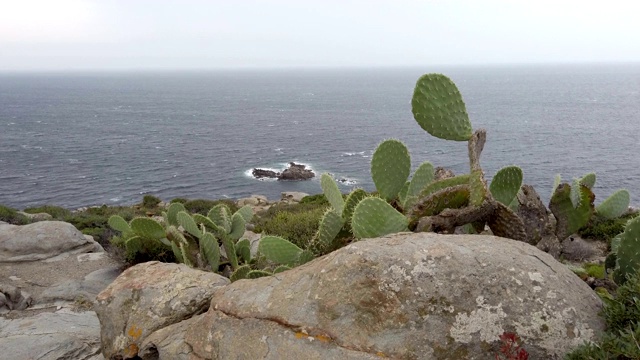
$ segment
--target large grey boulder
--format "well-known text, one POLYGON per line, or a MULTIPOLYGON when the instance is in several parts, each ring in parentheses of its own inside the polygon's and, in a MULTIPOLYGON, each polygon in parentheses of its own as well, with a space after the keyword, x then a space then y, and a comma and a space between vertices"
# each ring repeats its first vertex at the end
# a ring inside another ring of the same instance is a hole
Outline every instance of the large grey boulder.
POLYGON ((54 303, 62 301, 72 302, 77 301, 84 301, 90 303, 94 301, 97 295, 116 279, 122 271, 120 266, 113 266, 111 267, 96 270, 88 274, 82 280, 65 280, 57 283, 45 289, 42 293, 39 300, 44 303, 54 303))
POLYGON ((526 243, 492 236, 444 235, 429 233, 410 233, 357 242, 297 268, 269 277, 252 280, 242 280, 215 289, 208 312, 153 333, 142 342, 139 354, 142 358, 181 359, 209 359, 232 358, 271 359, 289 358, 322 359, 328 358, 363 359, 379 356, 415 359, 490 359, 498 350, 502 333, 512 332, 520 336, 531 359, 559 359, 571 349, 585 341, 595 341, 604 329, 604 321, 598 314, 603 303, 587 285, 551 256, 526 243))
POLYGON ((93 312, 83 312, 77 313, 64 309, 54 313, 42 313, 31 317, 11 320, 0 318, 0 357, 8 359, 46 359, 68 360, 101 359, 100 350, 99 333, 100 329, 97 317, 93 312))
POLYGON ((69 223, 57 221, 43 221, 21 226, 0 223, 0 263, 30 261, 47 259, 66 254, 74 254, 104 251, 100 245, 91 238, 84 235, 69 223))
POLYGON ((215 289, 229 283, 228 279, 214 273, 193 269, 183 264, 165 263, 155 261, 136 265, 126 270, 104 290, 98 295, 95 309, 101 324, 101 339, 103 355, 109 359, 125 359, 135 357, 142 341, 148 336, 157 330, 191 317, 207 310, 212 295, 215 289))

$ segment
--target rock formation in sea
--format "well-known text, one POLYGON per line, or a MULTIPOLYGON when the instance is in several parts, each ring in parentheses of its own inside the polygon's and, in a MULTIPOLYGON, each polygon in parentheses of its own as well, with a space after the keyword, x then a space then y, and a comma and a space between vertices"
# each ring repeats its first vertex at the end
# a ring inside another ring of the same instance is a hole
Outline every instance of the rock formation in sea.
POLYGON ((288 180, 290 181, 307 180, 315 177, 315 173, 311 169, 307 169, 305 165, 290 162, 289 167, 281 172, 277 172, 270 170, 255 168, 252 171, 252 175, 256 178, 275 178, 279 180, 288 180))

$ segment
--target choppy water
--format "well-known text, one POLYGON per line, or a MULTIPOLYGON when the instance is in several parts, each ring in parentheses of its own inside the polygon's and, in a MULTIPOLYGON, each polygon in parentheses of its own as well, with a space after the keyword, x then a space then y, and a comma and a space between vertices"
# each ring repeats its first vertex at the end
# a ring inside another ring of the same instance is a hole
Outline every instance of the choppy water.
POLYGON ((131 204, 139 201, 144 193, 164 198, 236 198, 259 193, 278 199, 281 191, 321 192, 318 179, 305 182, 257 181, 246 174, 252 167, 283 168, 289 160, 308 164, 315 170, 354 180, 365 189, 374 189, 369 173, 369 160, 377 144, 385 138, 399 138, 408 145, 415 168, 424 160, 453 169, 458 174, 469 170, 465 143, 440 140, 425 133, 411 117, 410 100, 416 79, 424 72, 444 72, 457 83, 465 99, 474 128, 485 127, 489 136, 481 162, 489 179, 501 166, 516 164, 524 168, 525 182, 533 185, 547 201, 556 172, 569 179, 594 170, 598 175, 595 192, 599 202, 618 188, 630 189, 634 205, 640 202, 640 160, 638 155, 640 122, 640 65, 557 66, 515 67, 331 70, 130 73, 0 74, 0 203, 18 208, 49 203, 72 208, 96 204, 131 204))

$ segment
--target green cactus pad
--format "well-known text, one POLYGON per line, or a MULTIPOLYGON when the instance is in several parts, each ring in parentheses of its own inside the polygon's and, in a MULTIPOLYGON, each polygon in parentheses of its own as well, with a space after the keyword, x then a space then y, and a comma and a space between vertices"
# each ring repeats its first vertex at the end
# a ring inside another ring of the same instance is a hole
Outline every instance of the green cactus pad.
POLYGON ((139 236, 133 236, 131 237, 126 239, 125 242, 125 247, 128 255, 134 255, 142 251, 143 247, 142 238, 139 236))
POLYGON ((224 248, 226 256, 233 269, 236 269, 238 266, 238 259, 236 254, 235 245, 233 241, 227 236, 222 236, 220 240, 224 248))
POLYGON ((345 223, 350 224, 354 209, 360 201, 367 197, 367 193, 362 189, 355 189, 348 195, 345 201, 345 205, 342 213, 342 217, 345 223))
POLYGON ((580 206, 575 209, 570 198, 571 186, 565 183, 558 186, 553 196, 550 201, 549 208, 556 218, 557 222, 556 227, 556 235, 561 242, 570 235, 574 233, 582 227, 587 224, 592 215, 594 210, 593 203, 595 196, 590 189, 583 185, 579 185, 581 195, 580 206))
POLYGON ((229 233, 231 230, 231 213, 229 209, 225 204, 219 204, 215 206, 208 212, 207 217, 211 220, 218 226, 224 229, 225 233, 229 233))
POLYGON ((383 142, 379 145, 372 156, 371 165, 371 172, 373 181, 381 197, 388 201, 395 199, 407 180, 411 170, 411 162, 409 153, 405 145, 398 140, 391 139, 383 142))
POLYGON ((167 211, 167 221, 169 225, 179 226, 178 225, 177 218, 177 214, 181 211, 186 211, 186 210, 183 204, 179 203, 175 202, 177 203, 172 203, 169 207, 167 211))
POLYGON ((401 204, 405 204, 407 198, 407 194, 410 184, 410 183, 408 180, 403 186, 400 191, 398 195, 398 199, 399 199, 401 204))
POLYGON ((449 187, 442 189, 418 201, 411 210, 411 219, 416 221, 423 216, 431 216, 436 215, 448 208, 461 208, 467 206, 469 202, 470 190, 468 185, 456 185, 458 186, 449 187))
POLYGON ((580 179, 580 183, 586 186, 590 189, 592 189, 595 184, 596 180, 596 174, 594 173, 589 173, 585 175, 580 179))
POLYGON ((526 241, 527 237, 525 226, 522 219, 514 212, 502 203, 498 202, 496 208, 488 222, 488 225, 492 231, 492 233, 496 236, 522 241, 526 241))
POLYGON ((181 243, 187 243, 187 241, 183 234, 175 227, 175 226, 171 225, 166 229, 167 237, 171 242, 178 244, 181 243))
POLYGON ((434 193, 446 188, 451 187, 468 184, 470 181, 470 174, 465 174, 432 182, 423 189, 420 193, 419 197, 420 199, 425 198, 429 196, 434 193))
POLYGON ((574 179, 571 186, 570 193, 570 199, 572 204, 574 208, 578 208, 580 206, 581 200, 581 189, 580 180, 578 179, 574 179))
POLYGON ((596 207, 596 210, 598 214, 608 219, 614 219, 619 217, 623 215, 628 209, 630 201, 630 195, 628 191, 623 189, 617 191, 609 197, 596 207))
POLYGON ((117 215, 112 215, 108 220, 108 225, 113 229, 119 231, 124 235, 129 233, 132 231, 128 223, 121 216, 117 215))
POLYGON ((240 240, 235 244, 236 252, 236 254, 241 258, 243 262, 248 263, 251 259, 250 241, 247 238, 240 240))
POLYGON ((171 245, 172 250, 175 258, 178 263, 184 263, 184 261, 182 251, 181 251, 179 246, 174 242, 172 242, 171 245))
POLYGON ((408 222, 407 218, 382 199, 374 197, 370 197, 363 200, 357 205, 354 211, 352 219, 352 227, 354 235, 359 239, 366 238, 372 238, 379 237, 398 232, 408 231, 408 222))
POLYGON ((183 243, 182 243, 178 246, 182 255, 182 259, 184 264, 190 267, 193 267, 193 263, 190 258, 188 251, 188 245, 183 243))
POLYGON ((247 277, 248 273, 252 270, 250 266, 248 265, 244 265, 239 267, 231 274, 230 279, 231 282, 235 282, 235 281, 243 279, 247 279, 247 277))
POLYGON ((231 227, 230 231, 229 236, 233 241, 237 241, 239 239, 243 236, 246 229, 245 228, 246 224, 244 218, 238 213, 234 213, 234 214, 231 219, 232 226, 231 227))
POLYGON ((314 251, 321 253, 325 252, 331 245, 335 238, 341 230, 344 224, 343 218, 333 209, 329 208, 322 217, 317 233, 314 237, 313 244, 314 251))
POLYGON ((491 193, 495 200, 509 207, 516 197, 522 185, 523 177, 523 172, 518 166, 507 166, 499 170, 495 175, 492 180, 489 188, 491 193))
POLYGON ((613 253, 617 253, 617 251, 620 245, 622 238, 624 232, 615 236, 611 241, 610 248, 611 246, 611 252, 613 253))
POLYGON ((614 279, 617 284, 621 285, 626 281, 627 277, 637 272, 640 267, 640 217, 636 217, 628 221, 622 234, 620 243, 617 250, 617 268, 614 274, 614 279))
POLYGON ((431 135, 445 140, 466 141, 470 139, 472 135, 472 127, 467 113, 465 104, 459 91, 455 84, 446 76, 439 74, 426 74, 419 78, 416 84, 412 100, 412 111, 415 119, 421 127, 431 135))
POLYGON ((279 266, 278 266, 274 269, 273 274, 275 274, 283 272, 292 268, 290 267, 285 265, 281 265, 279 266))
POLYGON ((283 265, 293 266, 298 258, 302 250, 294 244, 282 238, 275 236, 263 236, 259 242, 258 251, 262 254, 269 260, 278 264, 285 264, 283 265))
POLYGON ((199 246, 201 250, 202 254, 204 258, 210 266, 212 271, 217 271, 220 263, 220 251, 218 243, 215 237, 210 233, 205 233, 199 240, 199 246))
POLYGON ((211 219, 200 214, 197 214, 197 213, 192 215, 193 220, 199 225, 202 224, 208 229, 213 232, 215 236, 220 237, 224 236, 226 234, 225 230, 221 227, 215 224, 211 219))
POLYGON ((434 178, 434 169, 433 165, 429 162, 423 162, 418 168, 414 174, 410 182, 404 199, 400 198, 404 208, 410 208, 417 199, 417 197, 424 188, 429 184, 433 182, 434 178))
POLYGON ((321 183, 321 187, 325 196, 335 211, 340 214, 342 213, 344 205, 344 201, 341 193, 334 179, 330 175, 325 173, 326 174, 322 174, 320 182, 321 183))
POLYGON ((303 250, 299 255, 297 260, 296 263, 297 265, 301 265, 306 263, 315 259, 315 255, 312 251, 308 250, 303 250))
POLYGON ((253 218, 254 214, 253 210, 250 205, 245 205, 236 211, 237 214, 240 214, 246 223, 249 223, 253 218))
POLYGON ((132 231, 137 235, 143 238, 157 240, 167 237, 165 231, 161 224, 154 220, 150 218, 142 217, 137 217, 132 220, 130 224, 132 231))
POLYGON ((272 273, 262 270, 253 270, 248 273, 247 274, 247 279, 257 279, 257 278, 270 276, 273 274, 272 273))
POLYGON ((482 170, 475 170, 470 174, 469 187, 470 192, 469 199, 469 205, 474 206, 480 206, 484 201, 486 197, 487 190, 484 182, 482 170))
POLYGON ((177 220, 179 225, 187 232, 195 237, 199 238, 203 235, 201 230, 196 223, 192 217, 185 211, 180 211, 177 215, 177 220))

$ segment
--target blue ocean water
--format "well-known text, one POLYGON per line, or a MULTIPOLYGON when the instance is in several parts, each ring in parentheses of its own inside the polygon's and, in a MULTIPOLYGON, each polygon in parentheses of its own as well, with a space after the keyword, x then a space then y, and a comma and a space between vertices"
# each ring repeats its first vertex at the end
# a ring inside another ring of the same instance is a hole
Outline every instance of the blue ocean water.
POLYGON ((103 204, 130 204, 139 202, 143 194, 152 194, 167 200, 176 197, 201 198, 236 198, 259 193, 276 200, 282 191, 322 192, 317 179, 305 182, 258 181, 247 175, 255 167, 283 169, 290 160, 310 165, 318 173, 326 172, 355 181, 360 188, 374 189, 369 172, 370 157, 378 143, 387 138, 399 138, 409 147, 414 167, 426 160, 459 173, 468 172, 467 143, 440 140, 425 133, 412 118, 410 100, 416 79, 425 72, 442 72, 453 78, 463 95, 474 128, 487 128, 488 138, 481 162, 488 179, 502 166, 516 164, 523 168, 526 183, 532 184, 547 202, 556 173, 568 180, 594 170, 597 174, 596 204, 620 187, 631 190, 633 204, 640 203, 640 159, 638 153, 640 122, 640 65, 603 65, 512 66, 490 67, 432 67, 401 69, 251 70, 198 72, 0 74, 0 204, 21 208, 48 203, 71 208, 103 204))

